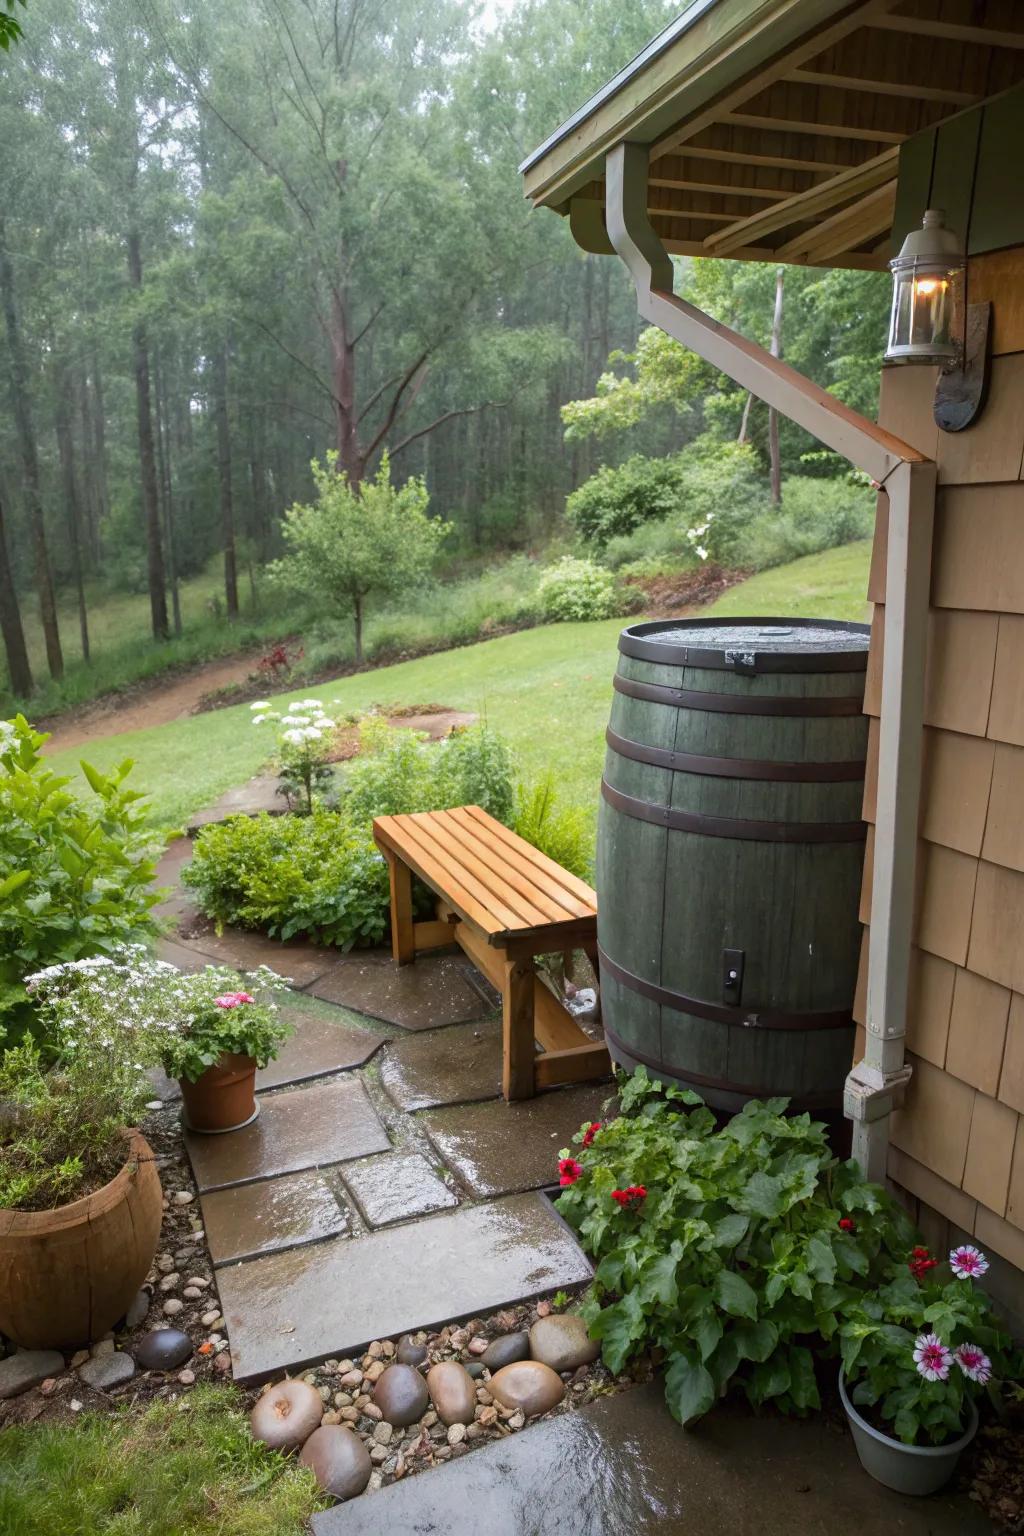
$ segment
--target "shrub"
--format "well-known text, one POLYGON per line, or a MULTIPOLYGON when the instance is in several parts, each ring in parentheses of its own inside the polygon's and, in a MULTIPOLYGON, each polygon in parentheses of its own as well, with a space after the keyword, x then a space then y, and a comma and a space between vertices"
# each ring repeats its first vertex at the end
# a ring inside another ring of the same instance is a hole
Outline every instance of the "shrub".
POLYGON ((885 1191, 864 1181, 856 1164, 832 1157, 823 1126, 805 1115, 786 1117, 786 1100, 753 1101, 718 1131, 714 1116, 693 1093, 659 1089, 641 1068, 623 1084, 620 1118, 576 1134, 577 1156, 563 1154, 561 1210, 598 1266, 584 1315, 610 1369, 617 1372, 633 1354, 655 1345, 666 1352, 666 1396, 672 1412, 684 1425, 702 1416, 731 1383, 741 1388, 755 1407, 768 1400, 797 1414, 819 1406, 811 1342, 834 1339, 868 1290, 888 1277, 894 1257, 910 1248, 910 1221, 885 1191))
POLYGON ((22 978, 42 966, 112 951, 129 938, 153 927, 148 912, 158 898, 149 887, 156 870, 149 841, 142 831, 145 809, 140 795, 123 787, 133 764, 128 759, 107 776, 81 764, 95 801, 87 805, 67 789, 71 779, 54 774, 39 755, 46 736, 36 733, 21 714, 12 721, 0 721, 0 1032, 20 1033, 33 1022, 22 978))
POLYGON ((875 505, 874 492, 843 479, 825 479, 793 475, 783 482, 782 506, 778 509, 770 509, 741 526, 729 525, 726 529, 733 563, 764 569, 870 536, 874 525, 875 505))
POLYGON ((347 949, 357 944, 380 944, 388 927, 389 884, 387 867, 366 825, 357 826, 342 814, 317 807, 309 817, 240 816, 204 829, 196 840, 192 862, 183 873, 183 881, 195 892, 201 909, 218 923, 258 929, 284 941, 300 933, 315 941, 347 949))
POLYGON ((594 846, 593 819, 583 806, 558 804, 555 773, 551 769, 532 783, 519 784, 517 791, 513 831, 572 873, 583 879, 591 878, 594 846))
POLYGON ((538 589, 543 612, 548 619, 559 621, 585 621, 609 617, 617 611, 617 604, 614 581, 609 571, 589 559, 565 556, 542 573, 538 589))
POLYGON ((619 466, 604 466, 567 497, 566 514, 584 540, 600 548, 612 537, 629 533, 642 524, 667 518, 679 510, 684 491, 684 471, 680 455, 656 460, 635 454, 619 466))
POLYGON ((483 725, 455 732, 439 744, 432 744, 411 730, 390 727, 383 720, 370 717, 361 728, 363 754, 348 766, 343 810, 354 823, 368 825, 375 816, 438 809, 475 803, 506 824, 511 823, 514 797, 512 758, 503 740, 483 725))

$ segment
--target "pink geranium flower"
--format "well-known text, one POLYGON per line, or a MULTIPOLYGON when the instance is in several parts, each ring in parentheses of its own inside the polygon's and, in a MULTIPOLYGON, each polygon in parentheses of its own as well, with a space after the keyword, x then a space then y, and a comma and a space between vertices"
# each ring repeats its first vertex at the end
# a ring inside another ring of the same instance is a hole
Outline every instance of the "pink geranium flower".
POLYGON ((954 1353, 954 1357, 964 1374, 970 1379, 981 1384, 988 1383, 992 1373, 991 1359, 976 1345, 964 1342, 954 1353))
POLYGON ((245 1004, 254 1002, 253 996, 244 991, 221 994, 214 999, 215 1005, 223 1009, 230 1010, 245 1004))
POLYGON ((943 1381, 948 1378, 953 1356, 936 1334, 922 1334, 915 1340, 913 1356, 918 1371, 927 1381, 943 1381))
POLYGON ((963 1244, 951 1250, 949 1256, 949 1262, 954 1275, 959 1279, 977 1278, 984 1274, 989 1267, 988 1261, 982 1252, 973 1245, 963 1244))

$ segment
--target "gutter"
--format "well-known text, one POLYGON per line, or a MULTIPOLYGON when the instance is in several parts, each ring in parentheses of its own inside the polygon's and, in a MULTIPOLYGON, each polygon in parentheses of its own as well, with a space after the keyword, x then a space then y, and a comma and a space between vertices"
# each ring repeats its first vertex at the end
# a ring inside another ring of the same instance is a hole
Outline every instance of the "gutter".
POLYGON ((937 466, 915 449, 841 403, 781 360, 674 295, 672 263, 647 214, 648 147, 627 141, 612 148, 606 159, 606 224, 611 244, 634 278, 639 314, 870 475, 887 492, 889 511, 878 783, 869 939, 865 1054, 845 1079, 844 1112, 853 1122, 853 1154, 870 1180, 885 1182, 890 1114, 912 1072, 904 1056, 913 921, 924 716, 924 683, 937 466))

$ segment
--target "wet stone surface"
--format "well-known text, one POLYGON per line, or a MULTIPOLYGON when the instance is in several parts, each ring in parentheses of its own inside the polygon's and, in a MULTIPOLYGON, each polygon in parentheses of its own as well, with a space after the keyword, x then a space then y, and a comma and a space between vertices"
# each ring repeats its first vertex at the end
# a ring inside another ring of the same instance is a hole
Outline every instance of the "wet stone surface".
POLYGON ((608 1397, 481 1448, 422 1477, 406 1478, 375 1494, 312 1516, 312 1536, 380 1536, 384 1532, 442 1533, 449 1536, 565 1536, 699 1536, 728 1532, 732 1536, 856 1536, 866 1532, 900 1532, 900 1536, 983 1536, 992 1529, 984 1515, 963 1494, 914 1499, 892 1493, 864 1475, 849 1437, 835 1435, 822 1420, 798 1421, 764 1415, 758 1420, 741 1406, 719 1405, 695 1433, 684 1433, 666 1409, 660 1382, 608 1397))
POLYGON ((485 999, 484 981, 475 982, 475 973, 461 954, 422 955, 412 965, 395 966, 389 950, 354 953, 334 963, 310 988, 312 995, 410 1030, 431 1029, 441 1025, 472 1021, 486 1017, 493 1010, 485 999))
POLYGON ((389 1149, 389 1139, 359 1080, 345 1078, 261 1097, 259 1117, 247 1127, 224 1136, 185 1132, 185 1144, 201 1192, 351 1159, 389 1149))
POLYGON ((612 1091, 611 1085, 598 1083, 540 1094, 531 1099, 508 1104, 504 1100, 429 1111, 420 1118, 437 1153, 473 1195, 484 1198, 532 1188, 543 1188, 557 1183, 558 1152, 585 1121, 604 1118, 602 1107, 612 1091))
POLYGON ((18 1350, 14 1355, 0 1361, 0 1400, 17 1396, 46 1379, 59 1374, 64 1369, 64 1357, 58 1350, 18 1350))
MULTIPOLYGON (((199 919, 194 927, 186 929, 179 934, 179 943, 199 954, 202 964, 220 964, 248 972, 264 964, 299 988, 308 986, 336 963, 338 951, 297 940, 283 943, 261 934, 231 927, 218 935, 207 919, 199 919)), ((167 955, 175 963, 173 955, 167 955)))
POLYGON ((79 1370, 80 1379, 93 1389, 108 1391, 131 1380, 136 1370, 136 1364, 132 1356, 123 1351, 114 1351, 107 1354, 92 1358, 83 1363, 79 1370))
POLYGON ((264 812, 278 815, 286 810, 286 800, 276 793, 278 778, 270 775, 258 775, 244 784, 228 791, 209 807, 196 813, 190 819, 187 830, 191 833, 202 827, 223 821, 234 815, 243 814, 252 816, 264 812))
POLYGON ((429 1034, 409 1036, 390 1041, 380 1060, 381 1081, 390 1097, 400 1109, 407 1111, 493 1098, 500 1095, 502 1064, 502 1028, 500 1020, 454 1027, 429 1034))
POLYGON ((221 1304, 229 1332, 236 1381, 252 1380, 332 1354, 341 1357, 358 1352, 367 1341, 435 1325, 454 1316, 469 1316, 589 1279, 592 1270, 580 1247, 544 1197, 530 1194, 424 1218, 417 1222, 378 1231, 355 1240, 338 1240, 268 1256, 220 1270, 218 1277, 221 1304))
POLYGON ((342 1174, 345 1185, 369 1225, 379 1227, 455 1206, 459 1200, 422 1156, 416 1153, 386 1156, 346 1166, 342 1174))
POLYGON ((154 1329, 143 1336, 135 1347, 135 1359, 140 1369, 168 1371, 183 1364, 193 1354, 193 1344, 189 1335, 176 1328, 154 1329))
POLYGON ((349 1230, 348 1218, 324 1177, 316 1169, 267 1180, 208 1192, 200 1198, 207 1241, 215 1266, 344 1234, 349 1230))
POLYGON ((343 1023, 282 1006, 279 1013, 296 1031, 283 1045, 277 1058, 257 1074, 256 1090, 261 1091, 304 1081, 363 1065, 385 1041, 383 1036, 352 1023, 343 1023))

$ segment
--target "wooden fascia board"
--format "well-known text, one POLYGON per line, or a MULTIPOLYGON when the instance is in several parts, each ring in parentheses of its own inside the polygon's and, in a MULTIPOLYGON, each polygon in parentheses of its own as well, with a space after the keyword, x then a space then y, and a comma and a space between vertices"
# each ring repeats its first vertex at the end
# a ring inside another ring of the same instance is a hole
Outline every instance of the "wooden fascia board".
MULTIPOLYGON (((631 78, 543 156, 524 167, 524 192, 534 203, 565 210, 570 197, 601 174, 606 152, 620 140, 650 143, 669 132, 680 119, 698 110, 727 90, 740 75, 746 77, 812 30, 820 27, 839 13, 864 8, 847 0, 718 0, 677 42, 631 78)), ((875 0, 880 4, 896 0, 875 0)))

